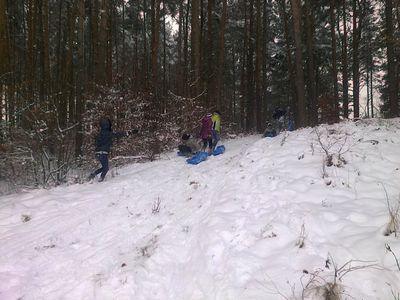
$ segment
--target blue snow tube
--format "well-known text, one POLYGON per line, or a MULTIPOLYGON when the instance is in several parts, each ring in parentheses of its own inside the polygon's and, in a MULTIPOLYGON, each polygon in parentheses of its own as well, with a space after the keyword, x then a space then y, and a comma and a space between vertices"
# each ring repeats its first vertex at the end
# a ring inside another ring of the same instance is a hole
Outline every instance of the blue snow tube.
POLYGON ((213 155, 216 156, 224 153, 225 151, 225 146, 223 145, 219 145, 221 146, 217 146, 213 152, 213 155))
POLYGON ((191 158, 186 160, 187 163, 190 164, 196 165, 203 161, 205 161, 208 157, 208 153, 206 152, 198 152, 191 158))

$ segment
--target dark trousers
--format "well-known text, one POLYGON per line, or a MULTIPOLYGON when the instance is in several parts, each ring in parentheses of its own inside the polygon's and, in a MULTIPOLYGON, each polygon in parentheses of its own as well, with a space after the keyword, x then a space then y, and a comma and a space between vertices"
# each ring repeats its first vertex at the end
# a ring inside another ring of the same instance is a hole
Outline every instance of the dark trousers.
POLYGON ((101 168, 97 169, 94 173, 94 175, 101 173, 101 179, 104 179, 109 169, 108 154, 96 154, 96 158, 98 159, 101 164, 101 168))
POLYGON ((216 146, 220 139, 220 134, 215 130, 213 130, 212 133, 212 142, 213 148, 214 150, 216 146))
POLYGON ((203 143, 203 152, 206 148, 207 146, 207 144, 210 149, 212 148, 212 138, 210 137, 205 139, 204 138, 202 139, 203 143))

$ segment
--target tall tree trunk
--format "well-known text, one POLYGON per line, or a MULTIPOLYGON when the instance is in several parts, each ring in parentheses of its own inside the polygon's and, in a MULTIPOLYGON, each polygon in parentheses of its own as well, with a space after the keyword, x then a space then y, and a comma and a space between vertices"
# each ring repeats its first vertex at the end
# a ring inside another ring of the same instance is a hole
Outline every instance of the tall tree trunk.
POLYGON ((184 20, 184 47, 183 51, 184 61, 184 69, 183 67, 184 72, 183 76, 184 80, 183 82, 184 86, 184 90, 183 92, 184 96, 188 96, 190 93, 189 89, 190 75, 189 53, 189 18, 191 7, 191 0, 188 0, 186 14, 184 20))
POLYGON ((36 0, 28 0, 28 6, 27 21, 28 29, 27 27, 28 32, 27 47, 27 60, 26 58, 27 64, 26 68, 27 70, 27 77, 26 75, 27 80, 28 92, 27 98, 28 100, 28 104, 34 103, 34 90, 36 79, 35 73, 36 67, 36 59, 35 54, 37 50, 36 39, 36 0))
POLYGON ((245 71, 246 69, 247 59, 246 55, 247 51, 248 37, 248 18, 247 5, 246 0, 242 2, 244 13, 244 19, 243 38, 241 56, 241 61, 240 92, 240 120, 241 128, 248 129, 247 118, 248 113, 246 105, 246 89, 247 83, 245 71))
POLYGON ((183 4, 184 0, 181 0, 179 6, 179 13, 178 28, 177 49, 177 68, 175 84, 176 86, 176 91, 177 95, 182 95, 183 93, 183 79, 184 81, 183 72, 183 67, 184 69, 182 54, 182 48, 184 32, 183 30, 184 14, 183 4))
POLYGON ((41 48, 41 52, 42 76, 41 81, 42 85, 41 90, 42 97, 41 101, 43 101, 48 107, 49 103, 49 96, 51 93, 50 70, 49 43, 49 13, 48 0, 42 0, 41 13, 41 48))
POLYGON ((143 26, 142 30, 143 44, 143 51, 142 72, 142 80, 144 87, 144 88, 147 92, 148 86, 148 79, 149 73, 148 66, 147 45, 147 1, 143 0, 143 26))
POLYGON ((347 119, 349 115, 349 94, 348 77, 349 79, 348 72, 348 63, 347 54, 348 50, 347 41, 348 37, 347 33, 347 29, 346 6, 346 0, 343 0, 343 7, 342 5, 343 13, 343 29, 342 52, 342 74, 343 96, 343 118, 347 119))
POLYGON ((338 109, 339 105, 339 100, 338 81, 336 51, 336 39, 335 26, 336 22, 335 5, 335 0, 331 0, 330 3, 330 25, 332 53, 332 72, 333 90, 333 94, 332 113, 334 113, 334 116, 332 116, 332 121, 334 121, 338 122, 339 120, 339 113, 338 109))
POLYGON ((247 80, 247 84, 246 88, 247 88, 246 94, 247 98, 247 110, 246 119, 247 129, 253 129, 255 126, 255 109, 254 80, 254 37, 255 39, 254 32, 254 0, 249 0, 249 13, 248 17, 249 19, 248 34, 247 39, 248 37, 247 62, 247 68, 246 72, 247 80))
POLYGON ((84 37, 85 30, 84 26, 85 16, 85 0, 78 0, 78 20, 77 37, 78 41, 77 46, 78 66, 76 84, 77 82, 76 93, 76 120, 78 124, 77 129, 75 141, 75 155, 78 156, 82 155, 83 135, 83 127, 82 125, 84 109, 84 101, 83 97, 85 81, 84 70, 85 70, 84 51, 85 42, 84 37))
MULTIPOLYGON (((56 96, 55 104, 57 108, 62 100, 62 79, 61 74, 62 70, 61 65, 62 67, 62 52, 63 52, 61 47, 63 38, 62 28, 63 28, 63 1, 61 0, 59 2, 58 9, 58 13, 57 36, 57 41, 56 54, 55 52, 56 58, 55 77, 56 79, 54 83, 53 89, 56 91, 56 96)), ((61 127, 65 125, 60 123, 61 127)), ((59 122, 61 121, 60 119, 59 122)))
MULTIPOLYGON (((125 53, 126 51, 126 46, 125 39, 126 41, 125 24, 125 1, 123 1, 122 6, 122 53, 121 57, 122 61, 122 75, 121 73, 122 79, 122 86, 125 90, 126 76, 126 63, 125 65, 126 57, 125 53)), ((118 49, 118 45, 116 45, 116 49, 118 49)))
POLYGON ((158 59, 160 32, 160 0, 152 0, 151 4, 152 6, 152 19, 151 30, 152 34, 151 45, 151 64, 152 86, 152 90, 155 95, 158 95, 158 59))
POLYGON ((66 123, 71 122, 69 123, 76 122, 76 114, 75 95, 74 86, 75 88, 74 75, 74 67, 73 52, 75 40, 74 38, 75 28, 75 20, 76 12, 75 3, 69 3, 68 6, 67 19, 66 42, 66 47, 65 72, 65 78, 64 82, 65 92, 64 92, 67 96, 63 105, 63 108, 66 120, 66 123))
POLYGON ((397 87, 395 49, 395 38, 393 32, 394 25, 393 24, 393 4, 392 0, 385 0, 385 7, 386 38, 387 58, 387 77, 389 108, 389 117, 397 117, 399 114, 398 100, 397 96, 398 94, 397 87))
POLYGON ((353 63, 352 67, 353 79, 353 98, 354 118, 359 118, 359 103, 360 83, 359 60, 359 43, 361 34, 360 21, 360 9, 357 5, 358 0, 353 0, 353 45, 353 63))
POLYGON ((218 54, 218 61, 217 66, 218 70, 217 79, 216 91, 217 91, 216 95, 217 99, 216 104, 219 109, 224 108, 223 101, 223 95, 224 97, 223 88, 223 80, 225 60, 225 28, 227 16, 227 0, 222 0, 223 7, 220 25, 219 39, 218 54))
MULTIPOLYGON (((234 63, 231 64, 232 70, 231 69, 233 81, 232 79, 232 98, 231 100, 229 112, 232 117, 233 120, 237 120, 236 111, 236 100, 237 102, 236 95, 237 95, 236 82, 237 78, 236 73, 236 64, 234 63)), ((234 43, 232 46, 232 62, 235 62, 236 60, 236 50, 234 43)))
MULTIPOLYGON (((113 82, 113 26, 114 28, 113 22, 114 24, 113 12, 114 8, 113 7, 113 1, 107 1, 106 6, 105 8, 107 12, 107 16, 106 23, 107 24, 106 31, 106 56, 105 60, 106 80, 106 85, 111 86, 113 82)), ((117 53, 116 55, 116 61, 117 59, 117 53)), ((117 38, 116 36, 115 39, 117 38)))
POLYGON ((135 1, 136 5, 134 9, 135 25, 133 31, 133 40, 134 42, 133 51, 132 78, 133 76, 132 85, 132 89, 137 90, 139 90, 139 86, 141 86, 141 84, 139 74, 140 73, 139 68, 140 63, 139 52, 139 34, 140 29, 138 24, 139 16, 139 7, 140 1, 135 1))
POLYGON ((196 96, 199 92, 200 82, 200 33, 201 35, 200 28, 199 18, 200 10, 200 5, 199 0, 192 0, 192 12, 191 35, 191 62, 192 84, 191 82, 192 88, 192 96, 196 96))
POLYGON ((308 105, 309 111, 309 121, 311 126, 315 126, 318 122, 318 108, 316 84, 316 79, 314 57, 314 30, 315 32, 314 23, 314 18, 313 7, 311 7, 310 0, 306 0, 305 3, 306 25, 307 35, 307 56, 308 84, 308 95, 309 101, 308 105))
POLYGON ((90 75, 91 80, 94 84, 98 82, 98 71, 100 62, 99 59, 100 46, 99 39, 99 9, 98 0, 91 0, 91 55, 90 53, 91 59, 91 63, 89 63, 90 75))
MULTIPOLYGON (((218 102, 218 95, 215 94, 219 92, 219 87, 215 87, 215 76, 214 61, 213 57, 214 53, 213 41, 215 37, 214 38, 213 25, 213 15, 215 7, 215 0, 209 0, 207 8, 207 45, 206 49, 207 65, 206 71, 207 89, 208 90, 207 97, 207 106, 211 104, 213 98, 217 97, 217 104, 218 102)), ((225 26, 222 23, 221 26, 225 26)))
POLYGON ((373 95, 374 97, 373 90, 373 71, 371 67, 370 72, 370 99, 371 113, 371 117, 374 118, 374 99, 373 95))
POLYGON ((269 106, 268 97, 268 80, 267 76, 268 76, 267 72, 268 52, 268 44, 270 40, 270 23, 271 17, 270 13, 271 5, 271 0, 263 1, 263 9, 262 28, 263 26, 262 35, 263 35, 262 52, 263 59, 262 66, 262 82, 261 86, 262 90, 261 92, 262 102, 261 120, 262 124, 266 122, 267 118, 268 104, 269 106))
POLYGON ((301 4, 300 0, 291 0, 292 7, 293 21, 294 30, 295 52, 296 83, 297 101, 297 114, 296 119, 298 126, 296 127, 303 127, 307 125, 307 119, 305 98, 304 73, 303 75, 302 58, 301 23, 301 4))
POLYGON ((262 122, 261 124, 262 116, 262 91, 261 93, 262 85, 261 74, 263 62, 262 47, 263 42, 262 35, 263 32, 262 27, 262 8, 260 0, 256 0, 256 46, 255 69, 255 106, 256 114, 255 112, 256 124, 256 129, 261 132, 262 128, 262 122))
MULTIPOLYGON (((167 82, 167 64, 169 67, 169 64, 167 62, 167 39, 166 20, 166 16, 164 13, 163 18, 163 75, 162 94, 163 98, 165 98, 164 96, 166 95, 167 89, 167 85, 169 85, 169 82, 167 82)), ((165 112, 166 108, 166 104, 163 104, 162 107, 162 112, 165 112)))
POLYGON ((284 29, 285 44, 286 56, 286 60, 288 71, 288 76, 289 82, 287 83, 290 88, 291 99, 289 99, 289 104, 292 111, 297 112, 296 88, 295 83, 294 72, 294 68, 292 59, 289 28, 287 12, 286 11, 286 5, 285 0, 280 0, 279 9, 279 13, 280 17, 283 21, 284 29))
POLYGON ((99 39, 98 60, 96 73, 97 77, 97 81, 96 82, 102 85, 106 85, 108 80, 107 68, 108 42, 109 20, 109 11, 108 7, 109 1, 107 0, 101 0, 100 14, 99 33, 99 39))
MULTIPOLYGON (((3 120, 3 93, 5 93, 4 88, 9 85, 9 80, 6 79, 10 77, 9 58, 9 47, 10 49, 8 31, 7 4, 7 0, 0 0, 0 121, 3 120)), ((0 133, 0 145, 2 141, 2 136, 0 133)), ((7 98, 6 100, 5 106, 7 106, 7 98)))

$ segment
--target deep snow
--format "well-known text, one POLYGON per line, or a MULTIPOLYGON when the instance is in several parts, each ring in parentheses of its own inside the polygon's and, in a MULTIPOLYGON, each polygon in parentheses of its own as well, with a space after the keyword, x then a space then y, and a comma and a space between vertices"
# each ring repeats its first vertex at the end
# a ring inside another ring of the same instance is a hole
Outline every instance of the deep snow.
POLYGON ((333 282, 335 266, 338 272, 337 279, 343 299, 395 299, 400 291, 400 271, 394 256, 400 257, 400 239, 393 233, 385 237, 389 220, 389 209, 398 207, 400 199, 400 119, 386 120, 378 119, 344 123, 283 133, 275 138, 243 137, 223 141, 227 151, 196 166, 189 165, 174 152, 164 154, 159 161, 132 165, 119 169, 116 177, 108 176, 105 182, 57 187, 49 190, 38 190, 0 197, 0 300, 63 299, 208 300, 249 299, 321 299, 322 289, 317 287, 333 282), (325 154, 321 145, 333 156, 333 166, 324 166, 325 154), (394 252, 386 251, 385 244, 394 252))

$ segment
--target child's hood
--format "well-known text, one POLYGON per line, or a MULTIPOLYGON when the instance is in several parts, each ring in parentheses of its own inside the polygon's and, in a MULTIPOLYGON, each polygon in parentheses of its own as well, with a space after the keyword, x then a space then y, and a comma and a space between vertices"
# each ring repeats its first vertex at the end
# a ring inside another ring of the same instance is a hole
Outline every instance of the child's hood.
POLYGON ((102 131, 111 131, 111 121, 107 118, 103 118, 101 119, 99 124, 102 131))

